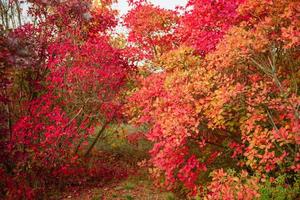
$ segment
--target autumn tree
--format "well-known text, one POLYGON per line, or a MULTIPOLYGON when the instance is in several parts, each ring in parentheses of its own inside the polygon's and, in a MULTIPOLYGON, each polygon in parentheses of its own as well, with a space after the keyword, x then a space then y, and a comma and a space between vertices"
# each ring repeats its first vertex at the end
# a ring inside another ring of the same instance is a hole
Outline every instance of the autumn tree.
POLYGON ((81 1, 73 0, 64 2, 56 1, 30 1, 29 13, 35 17, 37 23, 24 25, 14 30, 4 38, 6 46, 1 53, 6 56, 3 65, 7 66, 3 72, 11 75, 5 87, 5 103, 9 106, 2 124, 5 132, 3 149, 7 154, 7 159, 1 167, 1 183, 8 198, 15 199, 23 198, 30 199, 39 197, 48 185, 63 184, 90 174, 88 165, 82 165, 81 156, 88 157, 91 151, 105 129, 111 124, 123 120, 120 112, 122 105, 122 93, 130 68, 120 49, 113 47, 110 43, 110 32, 116 24, 115 12, 110 7, 111 2, 106 1, 99 5, 92 4, 88 1, 81 1), (87 139, 95 134, 95 139, 91 144, 87 143, 87 139), (22 47, 24 52, 20 52, 22 47))
POLYGON ((134 1, 129 5, 132 5, 132 10, 124 16, 124 24, 129 30, 128 42, 130 45, 128 50, 132 51, 131 55, 137 59, 138 61, 143 60, 147 60, 156 59, 163 54, 163 53, 172 49, 177 45, 177 40, 174 34, 175 29, 177 25, 178 19, 179 19, 175 11, 172 11, 160 8, 146 1, 140 1, 136 2, 134 1))
MULTIPOLYGON (((257 185, 267 177, 277 178, 281 174, 287 174, 294 181, 299 170, 299 143, 298 92, 299 38, 296 24, 300 23, 296 13, 299 8, 299 2, 241 1, 189 1, 183 16, 179 16, 179 21, 176 30, 179 43, 178 47, 165 52, 157 59, 153 59, 153 66, 160 66, 162 70, 140 78, 137 91, 129 98, 129 113, 135 123, 147 125, 149 129, 147 136, 154 144, 151 154, 152 173, 156 179, 163 176, 164 184, 171 188, 184 186, 193 194, 200 192, 201 196, 205 195, 202 183, 207 181, 208 174, 216 168, 235 168, 239 170, 247 170, 242 177, 220 171, 213 173, 212 183, 209 187, 208 197, 214 199, 225 198, 232 199, 236 195, 235 190, 228 190, 229 187, 249 188, 249 193, 239 192, 237 199, 252 199, 259 196, 257 185), (258 175, 259 179, 248 177, 248 173, 258 175), (224 177, 228 177, 229 185, 221 181, 224 177), (240 186, 245 178, 250 180, 244 186, 240 186)), ((132 36, 136 32, 132 29, 132 36)))

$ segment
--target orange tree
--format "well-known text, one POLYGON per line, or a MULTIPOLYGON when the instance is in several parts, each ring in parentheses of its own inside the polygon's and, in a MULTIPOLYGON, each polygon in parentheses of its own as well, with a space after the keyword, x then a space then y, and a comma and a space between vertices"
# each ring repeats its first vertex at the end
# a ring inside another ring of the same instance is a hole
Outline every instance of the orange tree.
MULTIPOLYGON (((299 2, 291 1, 214 1, 210 0, 202 1, 189 1, 184 15, 178 15, 179 19, 174 32, 177 45, 161 52, 157 58, 148 60, 150 71, 141 77, 137 83, 137 87, 129 99, 128 112, 134 122, 139 125, 143 124, 148 127, 147 137, 153 144, 150 161, 154 178, 163 177, 163 184, 172 189, 179 186, 194 194, 198 192, 210 199, 251 199, 260 196, 257 185, 268 179, 276 178, 283 174, 289 177, 285 180, 293 185, 299 171, 299 47, 299 2), (241 174, 237 175, 220 170, 214 172, 211 184, 205 189, 201 183, 206 182, 208 173, 222 167, 235 169, 241 174)), ((142 24, 146 29, 154 23, 144 16, 139 23, 128 25, 130 32, 133 36, 138 29, 132 28, 142 24)), ((137 4, 145 9, 155 6, 144 2, 137 4)), ((162 33, 158 35, 162 41, 168 33, 162 33)), ((164 15, 165 9, 156 15, 164 15)), ((134 45, 140 45, 140 41, 136 40, 134 45)), ((135 16, 131 13, 127 16, 135 16)), ((130 11, 135 13, 136 9, 130 11)))

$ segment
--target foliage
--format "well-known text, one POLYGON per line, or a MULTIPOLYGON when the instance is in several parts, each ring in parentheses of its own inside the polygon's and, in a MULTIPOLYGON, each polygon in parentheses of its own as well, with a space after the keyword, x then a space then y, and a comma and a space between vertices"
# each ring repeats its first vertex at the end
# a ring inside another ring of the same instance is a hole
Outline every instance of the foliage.
POLYGON ((277 200, 284 199, 296 199, 300 196, 299 191, 300 187, 299 182, 299 177, 295 177, 289 178, 288 176, 290 175, 281 175, 276 178, 277 179, 271 178, 266 179, 265 183, 262 183, 260 187, 260 195, 261 193, 260 199, 262 200, 273 199, 277 200), (289 179, 294 183, 290 184, 289 183, 289 179))
POLYGON ((136 128, 126 125, 116 124, 118 125, 112 126, 106 130, 105 134, 104 134, 102 139, 96 144, 95 151, 110 152, 112 156, 119 160, 120 162, 124 162, 127 165, 134 167, 138 167, 138 163, 141 162, 149 157, 148 152, 151 148, 151 144, 145 137, 143 133, 138 131, 136 128))
MULTIPOLYGON (((222 167, 235 167, 242 175, 242 169, 251 174, 257 174, 258 178, 257 182, 262 181, 263 174, 275 178, 283 174, 289 174, 293 176, 299 172, 299 93, 298 89, 299 81, 299 46, 296 25, 300 21, 293 16, 298 16, 299 3, 294 1, 209 1, 189 1, 185 12, 179 19, 177 28, 175 28, 176 38, 179 43, 177 47, 161 53, 158 58, 152 59, 149 75, 142 76, 137 80, 137 88, 128 99, 128 113, 134 123, 148 126, 148 139, 154 143, 150 161, 154 167, 152 171, 154 179, 171 189, 184 186, 192 196, 203 190, 204 180, 199 179, 202 175, 222 167), (221 166, 215 164, 221 159, 227 161, 221 166), (228 149, 232 150, 232 156, 228 160, 228 149), (150 72, 159 66, 160 70, 150 72), (288 29, 290 34, 285 35, 288 29)), ((245 187, 239 177, 224 174, 229 185, 224 184, 213 178, 212 184, 218 183, 225 188, 236 187, 241 189, 245 187)), ((252 189, 248 197, 239 198, 251 198, 259 196, 258 189, 248 178, 252 189)), ((228 199, 235 198, 229 189, 228 199)), ((130 29, 132 36, 136 30, 130 29)), ((135 8, 131 12, 136 13, 135 8)))
MULTIPOLYGON (((5 47, 0 55, 5 58, 1 70, 5 82, 1 110, 7 108, 4 113, 2 127, 1 150, 7 159, 0 164, 3 188, 1 195, 5 195, 9 199, 25 199, 41 198, 48 187, 65 186, 74 182, 81 182, 97 176, 104 178, 110 176, 112 167, 105 167, 105 163, 101 163, 102 166, 91 166, 84 163, 89 161, 88 156, 103 131, 98 131, 97 136, 92 144, 88 144, 88 138, 95 134, 94 127, 101 126, 103 130, 111 124, 122 121, 122 117, 119 111, 122 104, 122 91, 126 82, 127 76, 131 69, 128 64, 125 57, 121 55, 121 50, 111 45, 109 32, 116 24, 115 15, 108 2, 101 7, 92 7, 90 1, 79 1, 75 0, 62 2, 50 1, 31 1, 29 12, 38 20, 37 24, 26 24, 3 36, 5 47)), ((97 161, 91 161, 91 164, 98 165, 97 161)))
POLYGON ((221 170, 215 171, 212 174, 212 181, 208 187, 208 191, 209 191, 206 197, 208 199, 240 199, 238 200, 247 199, 255 199, 260 196, 259 195, 257 182, 258 184, 258 179, 254 177, 249 177, 248 173, 244 171, 243 171, 237 176, 234 171, 228 171, 227 173, 222 170, 224 169, 219 169, 221 170))
MULTIPOLYGON (((184 196, 196 196, 206 199, 239 199, 298 198, 300 159, 300 112, 299 84, 300 74, 300 29, 300 2, 292 0, 189 0, 185 7, 174 10, 161 9, 145 0, 129 0, 131 10, 124 17, 124 24, 129 30, 128 36, 115 36, 113 30, 117 24, 116 11, 111 8, 112 0, 99 1, 79 0, 60 1, 30 0, 28 12, 35 21, 10 30, 7 22, 0 35, 0 102, 0 176, 1 196, 10 199, 38 199, 50 187, 62 187, 80 182, 114 176, 112 170, 119 168, 115 174, 119 178, 128 174, 113 160, 108 164, 95 155, 101 154, 105 160, 106 156, 101 150, 106 149, 113 154, 135 162, 143 159, 149 143, 139 143, 145 139, 151 142, 149 162, 142 161, 150 168, 150 172, 157 185, 173 191, 179 191, 184 196), (104 142, 97 145, 99 139, 104 142)), ((16 1, 12 1, 12 7, 19 5, 16 1)))
POLYGON ((125 26, 130 30, 128 40, 132 45, 128 47, 128 51, 133 51, 129 54, 131 55, 139 60, 156 58, 164 52, 169 50, 173 48, 176 44, 176 37, 174 34, 174 29, 177 23, 178 19, 176 12, 164 9, 157 7, 152 4, 145 1, 146 2, 142 1, 133 3, 133 7, 131 11, 125 16, 124 21, 125 26))

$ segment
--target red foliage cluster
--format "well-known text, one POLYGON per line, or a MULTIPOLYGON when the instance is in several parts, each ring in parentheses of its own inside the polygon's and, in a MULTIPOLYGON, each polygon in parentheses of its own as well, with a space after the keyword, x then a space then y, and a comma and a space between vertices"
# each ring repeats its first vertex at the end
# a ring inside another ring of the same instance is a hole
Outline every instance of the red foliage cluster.
POLYGON ((180 26, 178 30, 180 37, 182 43, 193 47, 202 55, 214 50, 219 41, 223 38, 223 36, 232 26, 237 24, 243 17, 239 16, 236 9, 244 0, 233 0, 229 1, 223 0, 218 1, 204 0, 200 1, 194 0, 190 0, 187 5, 186 12, 180 21, 180 26))
POLYGON ((123 119, 119 109, 122 105, 122 99, 120 95, 126 82, 127 75, 131 69, 121 51, 111 45, 109 32, 116 24, 115 14, 108 5, 101 7, 92 7, 91 2, 74 0, 70 1, 31 1, 30 13, 40 22, 36 25, 25 25, 3 36, 1 41, 5 44, 0 56, 5 58, 1 70, 4 92, 1 92, 4 114, 1 123, 1 178, 1 195, 6 194, 7 199, 30 199, 42 197, 44 191, 49 187, 57 186, 85 180, 89 177, 98 176, 104 178, 112 175, 111 168, 103 166, 89 166, 84 163, 88 158, 82 158, 82 154, 87 157, 88 137, 94 134, 94 127, 99 126, 105 127, 111 123, 123 119))
POLYGON ((160 8, 146 2, 142 1, 138 2, 133 2, 134 8, 125 16, 124 23, 127 28, 131 30, 129 33, 128 40, 131 44, 135 44, 129 49, 134 52, 133 56, 138 56, 139 59, 150 59, 155 58, 163 52, 172 49, 176 42, 176 37, 174 34, 174 29, 177 23, 178 19, 176 12, 160 8))

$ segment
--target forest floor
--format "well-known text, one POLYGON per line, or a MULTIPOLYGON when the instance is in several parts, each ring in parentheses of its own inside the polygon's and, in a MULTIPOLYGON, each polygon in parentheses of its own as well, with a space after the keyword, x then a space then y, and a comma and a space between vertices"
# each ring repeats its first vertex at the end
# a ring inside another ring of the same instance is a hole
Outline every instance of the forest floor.
POLYGON ((133 175, 125 179, 117 181, 112 181, 104 185, 100 185, 96 187, 74 189, 67 192, 63 193, 62 198, 64 200, 124 200, 175 200, 175 195, 169 192, 162 191, 155 187, 151 181, 147 177, 139 175, 133 175))
POLYGON ((68 188, 62 193, 57 194, 53 199, 68 200, 175 200, 177 199, 173 193, 162 190, 154 186, 146 168, 136 166, 138 162, 147 158, 150 147, 148 142, 144 141, 140 141, 139 145, 135 146, 131 145, 122 137, 116 137, 114 134, 109 136, 106 140, 100 140, 92 153, 95 165, 105 166, 109 169, 119 171, 126 171, 127 177, 100 181, 90 185, 86 184, 68 188))

